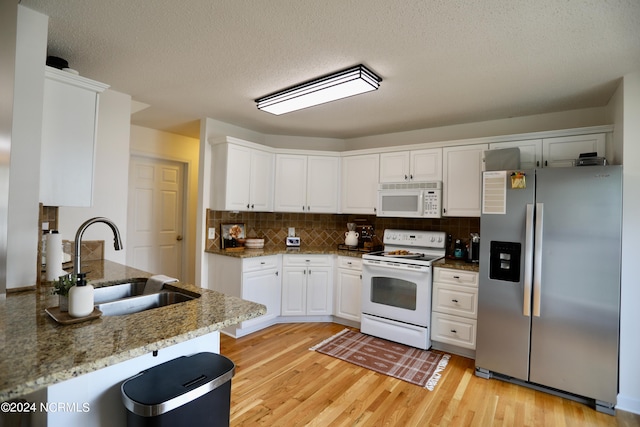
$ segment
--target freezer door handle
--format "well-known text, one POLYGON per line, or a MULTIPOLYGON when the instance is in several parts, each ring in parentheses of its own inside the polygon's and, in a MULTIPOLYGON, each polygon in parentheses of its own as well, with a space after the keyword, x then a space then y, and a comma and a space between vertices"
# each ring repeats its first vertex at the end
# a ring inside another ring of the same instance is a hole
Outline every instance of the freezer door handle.
POLYGON ((536 219, 535 224, 534 260, 533 298, 533 315, 540 318, 541 292, 542 257, 542 245, 543 223, 543 213, 544 203, 536 203, 535 215, 536 219))
POLYGON ((526 209, 525 252, 525 261, 523 299, 523 315, 527 317, 531 317, 531 295, 533 271, 533 254, 534 232, 534 204, 527 204, 526 209))

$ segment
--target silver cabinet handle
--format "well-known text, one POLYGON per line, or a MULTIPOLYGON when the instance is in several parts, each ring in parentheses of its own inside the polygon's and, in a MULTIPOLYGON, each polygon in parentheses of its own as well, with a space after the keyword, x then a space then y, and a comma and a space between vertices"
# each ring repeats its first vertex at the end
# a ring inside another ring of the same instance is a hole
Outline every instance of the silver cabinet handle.
POLYGON ((453 329, 450 330, 450 331, 455 334, 457 334, 457 330, 453 329))
POLYGON ((531 312, 531 296, 533 268, 533 255, 534 233, 534 223, 533 219, 534 215, 534 208, 533 204, 527 204, 526 208, 525 241, 525 263, 523 295, 523 315, 530 318, 531 312))
POLYGON ((183 240, 183 236, 182 235, 178 235, 176 238, 177 241, 181 241, 183 240))
POLYGON ((456 303, 460 302, 456 299, 452 299, 451 301, 455 303, 456 303))
POLYGON ((543 213, 544 203, 536 203, 535 215, 536 217, 534 252, 534 264, 533 287, 533 315, 540 318, 541 298, 541 281, 542 267, 541 263, 542 259, 542 248, 543 226, 543 213))

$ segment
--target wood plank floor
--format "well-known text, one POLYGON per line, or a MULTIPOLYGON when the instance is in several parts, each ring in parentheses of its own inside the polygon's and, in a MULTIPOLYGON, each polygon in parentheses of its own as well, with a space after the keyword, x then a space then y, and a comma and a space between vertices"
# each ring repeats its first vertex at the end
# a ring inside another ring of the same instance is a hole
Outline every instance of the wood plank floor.
POLYGON ((475 377, 473 360, 453 355, 436 388, 431 392, 416 386, 310 350, 312 346, 342 330, 345 326, 329 323, 280 324, 236 340, 223 334, 221 340, 221 353, 236 363, 236 373, 232 381, 231 414, 231 426, 513 426, 640 426, 640 416, 618 410, 615 417, 599 413, 585 405, 494 379, 488 380, 475 377))

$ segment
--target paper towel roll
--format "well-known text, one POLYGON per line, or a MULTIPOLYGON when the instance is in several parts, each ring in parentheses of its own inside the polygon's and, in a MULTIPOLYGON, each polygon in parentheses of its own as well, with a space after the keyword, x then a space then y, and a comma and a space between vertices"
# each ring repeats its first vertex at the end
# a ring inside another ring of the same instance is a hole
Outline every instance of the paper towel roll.
POLYGON ((47 263, 46 264, 46 280, 51 281, 58 280, 58 277, 67 273, 62 269, 63 257, 62 236, 55 230, 47 235, 46 256, 47 263))

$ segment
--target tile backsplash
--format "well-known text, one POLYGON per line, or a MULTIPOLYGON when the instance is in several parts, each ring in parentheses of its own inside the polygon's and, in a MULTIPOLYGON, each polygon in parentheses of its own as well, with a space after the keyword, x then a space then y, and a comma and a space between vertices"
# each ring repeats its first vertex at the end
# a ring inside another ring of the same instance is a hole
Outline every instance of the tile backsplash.
POLYGON ((452 235, 453 239, 460 239, 467 241, 471 232, 480 232, 480 218, 440 218, 436 219, 410 218, 385 218, 371 215, 335 214, 292 213, 247 212, 216 211, 207 210, 207 227, 216 229, 216 239, 206 239, 206 250, 220 248, 220 236, 221 224, 245 224, 245 231, 246 237, 265 237, 265 245, 283 245, 288 234, 288 227, 295 227, 296 235, 300 237, 303 245, 307 246, 336 246, 344 243, 344 235, 347 230, 346 226, 347 222, 362 222, 373 225, 377 235, 381 237, 385 229, 390 228, 420 230, 442 231, 452 235))

